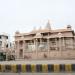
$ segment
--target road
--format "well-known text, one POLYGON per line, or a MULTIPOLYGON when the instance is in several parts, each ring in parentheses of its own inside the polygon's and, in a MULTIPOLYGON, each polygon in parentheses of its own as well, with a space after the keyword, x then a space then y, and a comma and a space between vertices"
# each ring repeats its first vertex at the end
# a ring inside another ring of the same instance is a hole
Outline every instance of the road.
POLYGON ((75 73, 0 73, 0 75, 75 75, 75 73))
POLYGON ((75 60, 21 60, 19 61, 0 61, 0 64, 75 64, 75 60))

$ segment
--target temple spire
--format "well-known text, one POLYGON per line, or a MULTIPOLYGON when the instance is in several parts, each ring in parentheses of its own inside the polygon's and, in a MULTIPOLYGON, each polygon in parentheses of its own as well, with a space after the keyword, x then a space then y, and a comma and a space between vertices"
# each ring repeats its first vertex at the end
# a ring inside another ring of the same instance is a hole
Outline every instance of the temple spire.
POLYGON ((43 28, 40 26, 39 30, 41 30, 43 28))
POLYGON ((34 32, 36 29, 36 27, 34 27, 33 30, 34 32))
POLYGON ((49 19, 46 25, 46 29, 52 30, 51 29, 51 27, 49 19))

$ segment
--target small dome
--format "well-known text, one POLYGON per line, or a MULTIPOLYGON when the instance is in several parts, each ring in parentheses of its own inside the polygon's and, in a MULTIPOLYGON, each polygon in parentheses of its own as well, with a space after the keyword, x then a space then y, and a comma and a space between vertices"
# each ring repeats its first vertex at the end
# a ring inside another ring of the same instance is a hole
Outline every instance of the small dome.
POLYGON ((71 25, 67 25, 67 29, 71 29, 71 25))
POLYGON ((14 33, 18 34, 21 32, 17 31, 14 33))

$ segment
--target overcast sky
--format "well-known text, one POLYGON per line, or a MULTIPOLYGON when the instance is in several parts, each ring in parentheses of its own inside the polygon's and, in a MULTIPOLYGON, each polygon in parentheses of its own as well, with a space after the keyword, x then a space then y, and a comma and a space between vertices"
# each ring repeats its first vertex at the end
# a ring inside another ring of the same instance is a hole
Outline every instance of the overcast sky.
POLYGON ((0 33, 6 32, 7 33, 8 33, 11 37, 14 36, 15 31, 19 30, 21 32, 28 32, 32 30, 33 28, 34 27, 39 28, 41 26, 44 28, 47 22, 47 20, 50 20, 51 25, 53 29, 56 28, 62 28, 66 27, 66 25, 70 24, 74 30, 75 28, 75 0, 0 0, 0 33))

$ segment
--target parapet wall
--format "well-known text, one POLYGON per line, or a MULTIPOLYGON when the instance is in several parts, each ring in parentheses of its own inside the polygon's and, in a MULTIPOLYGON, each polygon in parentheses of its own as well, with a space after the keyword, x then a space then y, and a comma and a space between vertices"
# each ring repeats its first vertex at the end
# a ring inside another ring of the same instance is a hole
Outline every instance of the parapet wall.
POLYGON ((37 54, 34 52, 28 52, 30 53, 25 52, 25 57, 23 58, 28 60, 31 59, 75 59, 75 50, 66 50, 64 51, 55 51, 45 52, 47 51, 42 52, 38 52, 37 54))
POLYGON ((54 73, 59 72, 75 72, 75 64, 8 64, 10 65, 4 64, 5 65, 1 64, 0 65, 0 72, 6 72, 4 73, 8 72, 9 74, 9 72, 16 73, 21 73, 19 72, 28 73, 26 72, 31 73, 36 73, 34 72, 41 73, 45 73, 56 72, 54 73))

